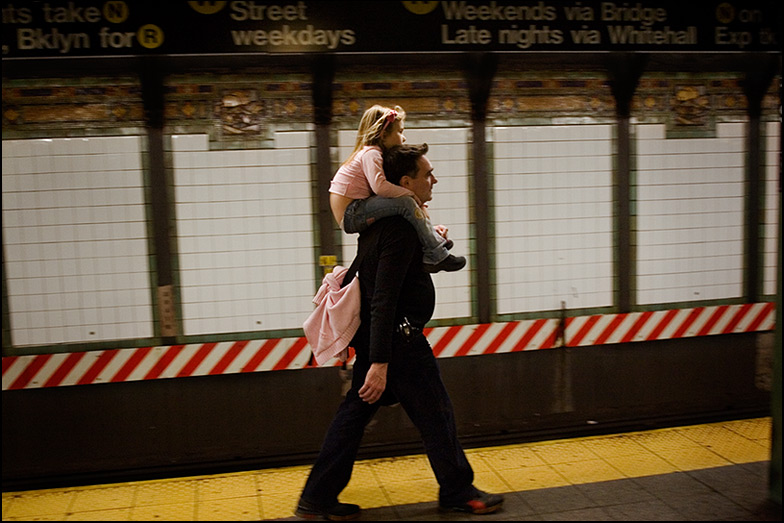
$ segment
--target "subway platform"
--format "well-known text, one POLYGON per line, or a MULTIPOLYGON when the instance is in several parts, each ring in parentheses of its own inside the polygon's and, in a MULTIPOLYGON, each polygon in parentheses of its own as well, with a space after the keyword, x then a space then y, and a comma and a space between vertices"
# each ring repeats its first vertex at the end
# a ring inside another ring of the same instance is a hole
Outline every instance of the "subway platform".
MULTIPOLYGON (((466 451, 475 471, 475 485, 484 490, 505 494, 505 503, 497 513, 481 516, 439 512, 437 505, 437 484, 424 454, 357 461, 350 484, 340 497, 343 502, 359 504, 363 509, 360 520, 385 521, 507 520, 696 521, 781 521, 781 506, 770 501, 768 485, 772 419, 755 418, 653 430, 472 449, 466 451)), ((222 474, 18 492, 2 492, 2 521, 36 520, 129 521, 265 520, 298 521, 292 513, 311 466, 298 466, 222 474)))

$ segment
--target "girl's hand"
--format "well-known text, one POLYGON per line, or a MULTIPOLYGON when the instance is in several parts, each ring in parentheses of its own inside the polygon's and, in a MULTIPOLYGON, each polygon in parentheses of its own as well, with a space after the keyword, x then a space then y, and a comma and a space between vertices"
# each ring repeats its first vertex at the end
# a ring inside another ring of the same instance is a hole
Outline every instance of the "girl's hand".
POLYGON ((444 239, 448 239, 448 229, 446 226, 442 225, 434 225, 433 227, 437 234, 438 234, 444 238, 444 239))

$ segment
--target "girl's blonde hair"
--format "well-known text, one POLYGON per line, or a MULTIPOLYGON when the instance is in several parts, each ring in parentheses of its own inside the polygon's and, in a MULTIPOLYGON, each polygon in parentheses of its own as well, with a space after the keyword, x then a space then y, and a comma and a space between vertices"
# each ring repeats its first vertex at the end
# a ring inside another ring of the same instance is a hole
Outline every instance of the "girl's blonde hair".
POLYGON ((396 105, 394 108, 385 107, 380 105, 374 105, 364 112, 359 125, 355 146, 351 154, 346 161, 350 161, 363 147, 372 145, 381 146, 386 133, 390 131, 396 121, 403 121, 406 115, 402 107, 396 105))

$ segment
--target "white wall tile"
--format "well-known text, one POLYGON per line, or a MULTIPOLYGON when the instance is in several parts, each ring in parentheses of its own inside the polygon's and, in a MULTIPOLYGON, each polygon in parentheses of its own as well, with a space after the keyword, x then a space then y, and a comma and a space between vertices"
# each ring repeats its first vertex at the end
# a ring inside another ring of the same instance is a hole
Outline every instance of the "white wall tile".
POLYGON ((767 295, 775 295, 777 291, 777 283, 780 276, 777 257, 779 237, 781 233, 780 210, 779 206, 781 185, 781 121, 765 123, 765 188, 763 243, 763 293, 767 295))
POLYGON ((186 141, 172 140, 173 154, 186 150, 191 154, 192 164, 174 165, 178 241, 181 269, 181 286, 189 304, 183 323, 186 335, 228 332, 301 328, 302 323, 312 309, 313 281, 312 258, 312 240, 309 132, 276 133, 274 150, 209 151, 206 137, 186 141), (249 309, 260 305, 248 301, 247 290, 249 285, 282 281, 288 282, 289 286, 270 286, 265 297, 275 303, 280 315, 267 315, 264 311, 249 309), (305 216, 307 225, 301 237, 291 233, 290 223, 295 216, 305 216), (248 319, 262 316, 265 323, 260 327, 248 319), (290 286, 305 283, 297 288, 308 290, 294 295, 290 286), (286 271, 274 271, 277 266, 286 271), (302 265, 295 260, 306 260, 302 265))
POLYGON ((736 297, 739 290, 742 285, 742 260, 737 256, 743 250, 742 217, 744 186, 743 154, 744 148, 744 123, 730 123, 717 125, 717 139, 667 139, 664 125, 654 124, 636 125, 638 160, 636 200, 638 235, 637 260, 642 271, 638 272, 637 290, 639 303, 646 304, 736 297), (715 270, 716 264, 725 265, 727 270, 715 270), (662 278, 649 278, 646 274, 660 275, 662 278))
POLYGON ((504 296, 498 304, 498 312, 502 314, 560 308, 562 300, 571 308, 610 306, 611 280, 585 279, 583 267, 591 267, 594 277, 601 258, 611 259, 611 223, 597 221, 595 217, 608 211, 601 203, 611 201, 611 129, 607 126, 554 125, 525 127, 495 127, 492 134, 507 162, 495 157, 494 208, 495 227, 506 233, 496 237, 496 291, 504 296), (504 194, 507 187, 518 188, 510 195, 504 194), (596 290, 596 281, 607 287, 596 290))
POLYGON ((140 307, 152 306, 145 239, 136 249, 142 254, 130 268, 121 247, 146 236, 145 223, 130 229, 121 205, 137 206, 140 216, 144 216, 142 180, 140 171, 128 178, 129 166, 122 162, 129 157, 141 158, 139 137, 91 137, 75 139, 7 140, 3 142, 3 221, 12 341, 16 346, 70 342, 91 342, 152 336, 152 324, 150 320, 129 323, 126 317, 99 313, 101 309, 112 310, 121 295, 126 271, 132 269, 145 276, 135 284, 146 291, 137 296, 140 307), (19 313, 31 304, 36 306, 35 314, 25 316, 19 313), (99 281, 104 294, 99 301, 93 295, 99 281))

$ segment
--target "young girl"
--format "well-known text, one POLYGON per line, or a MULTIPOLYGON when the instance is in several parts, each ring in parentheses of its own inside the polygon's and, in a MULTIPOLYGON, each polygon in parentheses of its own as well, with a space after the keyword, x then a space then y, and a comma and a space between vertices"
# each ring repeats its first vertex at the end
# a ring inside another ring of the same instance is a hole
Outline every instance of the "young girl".
POLYGON ((437 229, 432 226, 424 207, 409 190, 387 181, 383 171, 383 151, 404 142, 404 124, 405 114, 400 106, 393 109, 375 104, 365 112, 360 122, 355 148, 352 153, 335 174, 330 187, 330 205, 336 221, 346 233, 360 233, 378 219, 401 214, 413 225, 423 246, 423 264, 425 271, 432 273, 443 271, 458 271, 466 265, 465 258, 451 255, 448 250, 452 245, 452 241, 446 239, 446 229, 441 226, 437 229))

